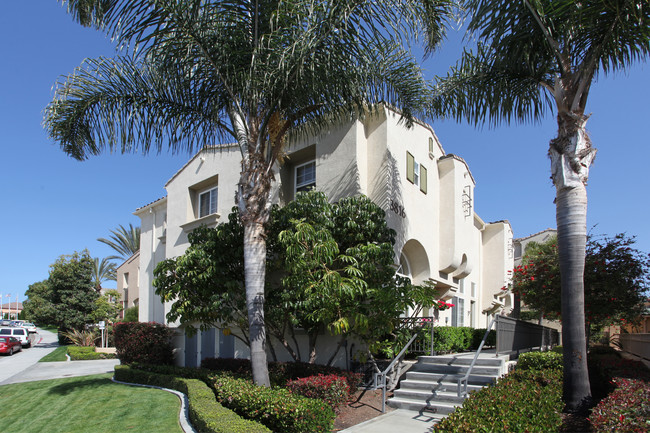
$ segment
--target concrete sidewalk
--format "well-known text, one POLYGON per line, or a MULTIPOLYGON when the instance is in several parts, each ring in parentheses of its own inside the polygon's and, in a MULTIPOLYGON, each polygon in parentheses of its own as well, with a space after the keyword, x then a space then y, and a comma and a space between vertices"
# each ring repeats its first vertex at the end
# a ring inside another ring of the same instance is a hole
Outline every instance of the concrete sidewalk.
POLYGON ((33 364, 24 370, 0 383, 2 385, 42 380, 84 376, 97 374, 110 373, 114 372, 114 367, 121 362, 117 359, 109 359, 105 360, 66 361, 56 362, 44 362, 33 364))
POLYGON ((340 431, 339 433, 429 433, 433 432, 433 425, 443 417, 432 413, 410 411, 403 409, 398 409, 393 411, 340 431))

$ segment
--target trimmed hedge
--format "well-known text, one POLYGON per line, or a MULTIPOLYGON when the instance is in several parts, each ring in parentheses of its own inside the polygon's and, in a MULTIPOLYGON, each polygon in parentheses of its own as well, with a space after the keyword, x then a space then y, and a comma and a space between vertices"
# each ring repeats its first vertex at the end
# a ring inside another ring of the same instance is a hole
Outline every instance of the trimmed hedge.
POLYGON ((157 386, 176 390, 187 395, 189 416, 193 427, 200 433, 270 433, 269 429, 254 421, 244 419, 228 409, 217 403, 213 392, 202 380, 194 379, 180 378, 168 375, 149 372, 121 365, 115 367, 115 380, 126 382, 157 386))
MULTIPOLYGON (((486 332, 486 328, 456 327, 444 326, 434 327, 434 349, 437 354, 454 353, 477 349, 481 342, 486 332)), ((484 347, 492 347, 496 345, 496 331, 492 329, 489 333, 484 347)), ((429 341, 431 337, 429 329, 425 329, 419 340, 429 341)))
POLYGON ((553 352, 529 352, 522 354, 518 357, 517 368, 521 370, 542 370, 549 369, 562 371, 563 367, 563 357, 561 354, 553 352))
POLYGON ((108 359, 112 359, 117 357, 114 354, 104 353, 99 353, 95 351, 95 347, 83 346, 67 346, 67 352, 71 360, 87 360, 108 359))
POLYGON ((141 322, 122 322, 114 324, 114 337, 117 356, 120 360, 122 364, 130 364, 136 362, 149 364, 168 365, 173 364, 173 347, 171 341, 174 331, 166 326, 156 323, 151 322, 147 323, 141 322))
POLYGON ((517 369, 501 379, 495 384, 472 393, 463 405, 434 427, 435 432, 463 433, 486 432, 549 432, 558 431, 562 423, 561 412, 563 407, 562 396, 562 372, 557 370, 521 370, 517 369))
POLYGON ((328 433, 332 431, 336 414, 325 402, 293 394, 284 388, 267 388, 254 385, 250 380, 232 377, 225 373, 221 373, 212 376, 212 387, 219 402, 244 417, 259 421, 275 432, 290 433, 328 433))
MULTIPOLYGON (((328 432, 332 430, 335 417, 334 411, 323 401, 292 394, 288 390, 280 388, 268 388, 255 386, 250 379, 233 377, 232 373, 215 373, 203 368, 199 369, 166 365, 144 365, 135 363, 131 365, 132 368, 155 373, 171 375, 202 380, 212 389, 218 402, 245 418, 258 421, 275 432, 290 433, 307 433, 328 432)), ((239 365, 233 361, 232 365, 239 365)))
MULTIPOLYGON (((268 365, 271 383, 275 386, 280 386, 284 387, 288 381, 322 374, 327 375, 336 375, 344 378, 348 385, 350 395, 354 394, 357 390, 362 378, 362 374, 323 365, 298 362, 270 362, 268 365)), ((246 359, 220 358, 206 358, 201 363, 201 367, 213 371, 225 371, 233 373, 240 377, 252 378, 250 360, 246 359)))

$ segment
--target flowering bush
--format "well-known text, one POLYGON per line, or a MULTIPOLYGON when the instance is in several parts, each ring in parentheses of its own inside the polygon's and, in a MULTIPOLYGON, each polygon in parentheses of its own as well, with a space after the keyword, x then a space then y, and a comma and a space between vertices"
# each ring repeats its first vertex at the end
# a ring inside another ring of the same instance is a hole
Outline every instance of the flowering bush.
POLYGON ((594 432, 646 432, 650 430, 650 383, 644 380, 636 379, 614 378, 612 381, 616 389, 612 392, 595 407, 589 417, 594 432))
POLYGON ((443 311, 456 305, 449 303, 442 300, 438 300, 434 305, 434 308, 439 311, 443 311))
POLYGON ((129 364, 135 362, 150 364, 172 364, 173 360, 173 348, 171 340, 174 331, 163 325, 151 322, 150 323, 136 322, 122 322, 114 324, 114 336, 117 355, 122 364, 129 364))
POLYGON ((320 399, 326 402, 332 409, 336 410, 347 401, 350 391, 345 378, 333 374, 327 375, 320 375, 287 381, 286 387, 290 392, 310 398, 320 399))

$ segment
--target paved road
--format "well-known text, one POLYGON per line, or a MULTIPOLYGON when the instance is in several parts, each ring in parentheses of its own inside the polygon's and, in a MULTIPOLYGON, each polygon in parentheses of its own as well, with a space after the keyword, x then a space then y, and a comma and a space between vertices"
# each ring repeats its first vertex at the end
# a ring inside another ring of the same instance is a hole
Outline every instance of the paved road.
POLYGON ((115 365, 119 364, 119 360, 115 359, 103 360, 54 362, 38 363, 40 359, 58 347, 57 335, 51 332, 39 329, 35 341, 31 348, 23 350, 10 357, 6 356, 0 357, 0 385, 32 381, 106 373, 113 371, 115 365))

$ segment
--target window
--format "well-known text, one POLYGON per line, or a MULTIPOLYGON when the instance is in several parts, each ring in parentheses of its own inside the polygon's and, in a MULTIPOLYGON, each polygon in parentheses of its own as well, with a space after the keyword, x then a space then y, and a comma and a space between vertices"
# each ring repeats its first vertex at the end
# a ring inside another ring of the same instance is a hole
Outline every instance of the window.
POLYGON ((295 167, 295 179, 296 193, 298 192, 307 191, 316 187, 315 165, 315 160, 295 167))
POLYGON ((217 207, 218 189, 219 188, 215 187, 210 189, 199 194, 199 213, 198 217, 200 218, 217 212, 217 207))
POLYGON ((416 161, 413 155, 409 152, 407 152, 407 180, 419 187, 421 191, 425 194, 427 193, 427 169, 422 165, 416 161))
POLYGON ((460 327, 464 326, 464 298, 454 297, 452 300, 452 304, 454 304, 454 307, 452 307, 452 326, 456 327, 460 327))

